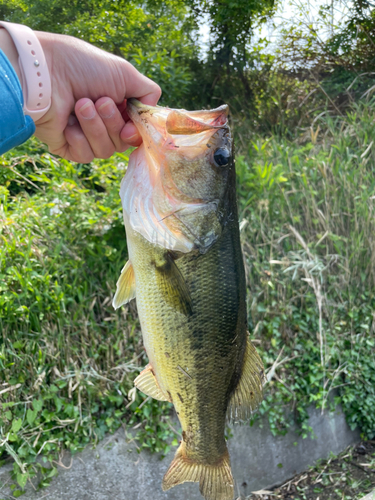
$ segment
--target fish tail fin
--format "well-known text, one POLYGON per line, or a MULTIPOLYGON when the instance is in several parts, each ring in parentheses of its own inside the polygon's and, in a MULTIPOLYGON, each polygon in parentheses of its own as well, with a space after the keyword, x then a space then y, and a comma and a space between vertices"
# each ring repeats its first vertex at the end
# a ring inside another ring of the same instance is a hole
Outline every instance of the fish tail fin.
POLYGON ((186 456, 186 444, 182 442, 176 453, 174 458, 168 470, 163 479, 162 486, 163 492, 179 484, 186 482, 199 482, 199 489, 205 500, 233 500, 234 490, 234 483, 231 470, 228 450, 226 449, 220 460, 215 464, 202 464, 191 459, 186 456))

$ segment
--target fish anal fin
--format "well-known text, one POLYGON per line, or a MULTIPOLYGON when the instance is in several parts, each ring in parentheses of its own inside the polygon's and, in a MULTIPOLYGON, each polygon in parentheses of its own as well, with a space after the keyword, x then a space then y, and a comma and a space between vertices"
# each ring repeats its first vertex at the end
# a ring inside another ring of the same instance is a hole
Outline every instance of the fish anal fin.
POLYGON ((116 287, 116 292, 112 302, 113 308, 117 309, 131 300, 136 296, 135 278, 133 266, 129 260, 122 270, 120 277, 117 282, 116 287))
POLYGON ((265 382, 265 375, 263 363, 256 350, 253 344, 248 339, 243 361, 242 374, 235 390, 230 399, 227 415, 230 420, 245 420, 249 418, 254 410, 258 407, 263 398, 263 386, 265 382))
POLYGON ((187 316, 192 315, 192 300, 185 280, 175 262, 171 252, 167 252, 154 263, 157 274, 157 279, 159 288, 166 302, 183 314, 187 316))
POLYGON ((148 396, 160 401, 168 401, 172 402, 161 390, 154 373, 150 364, 136 377, 134 381, 134 385, 142 392, 148 396))
POLYGON ((163 492, 179 484, 186 482, 199 482, 199 488, 202 495, 206 500, 233 500, 234 492, 234 483, 231 471, 229 455, 228 450, 226 450, 220 460, 215 464, 205 464, 197 462, 186 456, 186 444, 182 442, 176 453, 174 458, 170 466, 163 479, 162 486, 163 492))

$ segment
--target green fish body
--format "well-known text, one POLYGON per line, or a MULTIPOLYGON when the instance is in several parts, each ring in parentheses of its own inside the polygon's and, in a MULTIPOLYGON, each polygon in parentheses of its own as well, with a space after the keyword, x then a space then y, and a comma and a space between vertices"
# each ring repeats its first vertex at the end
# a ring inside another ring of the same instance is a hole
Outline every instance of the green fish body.
POLYGON ((248 338, 246 308, 246 286, 239 232, 235 188, 235 172, 226 107, 206 112, 189 112, 147 107, 136 102, 130 105, 130 115, 143 137, 144 144, 135 153, 121 187, 129 255, 129 261, 119 280, 114 305, 118 307, 135 296, 145 346, 150 362, 134 383, 144 393, 158 399, 172 402, 182 427, 183 440, 163 481, 164 491, 186 481, 199 482, 201 494, 208 500, 232 500, 234 493, 229 457, 224 435, 226 419, 246 419, 261 401, 264 372, 262 362, 248 338), (152 159, 144 152, 149 148, 152 159), (166 143, 170 149, 163 152, 166 143), (193 146, 188 142, 192 135, 193 146))

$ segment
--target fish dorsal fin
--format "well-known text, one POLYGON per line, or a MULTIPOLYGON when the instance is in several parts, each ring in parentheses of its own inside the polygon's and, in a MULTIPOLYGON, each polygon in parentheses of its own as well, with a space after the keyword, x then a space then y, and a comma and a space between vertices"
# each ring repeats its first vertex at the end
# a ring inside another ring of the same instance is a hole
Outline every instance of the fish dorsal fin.
POLYGON ((263 386, 265 382, 265 376, 263 363, 256 350, 253 344, 248 339, 244 357, 241 377, 235 390, 230 399, 227 415, 230 420, 247 420, 263 399, 263 386))
POLYGON ((188 317, 192 312, 192 303, 191 296, 184 278, 177 266, 170 252, 166 252, 162 257, 158 258, 155 262, 155 266, 157 274, 158 287, 164 298, 167 303, 188 317))
POLYGON ((146 367, 138 376, 134 381, 134 385, 141 391, 148 396, 160 401, 168 401, 172 402, 161 390, 150 364, 149 363, 146 367))
POLYGON ((131 300, 136 296, 135 278, 133 266, 129 260, 122 270, 120 277, 117 282, 116 287, 116 292, 112 302, 114 308, 117 309, 131 300))

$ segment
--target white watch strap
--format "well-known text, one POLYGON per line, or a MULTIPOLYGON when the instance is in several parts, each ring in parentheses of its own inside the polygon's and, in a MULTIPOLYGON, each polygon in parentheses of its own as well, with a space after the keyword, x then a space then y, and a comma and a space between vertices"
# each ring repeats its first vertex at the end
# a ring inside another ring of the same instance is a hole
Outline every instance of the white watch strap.
POLYGON ((4 27, 9 33, 17 49, 19 56, 19 63, 21 74, 21 82, 24 98, 24 105, 23 110, 25 114, 31 116, 34 122, 41 118, 49 109, 51 105, 51 83, 49 71, 42 47, 34 32, 28 27, 23 25, 0 21, 0 27, 4 27))

